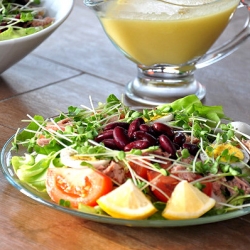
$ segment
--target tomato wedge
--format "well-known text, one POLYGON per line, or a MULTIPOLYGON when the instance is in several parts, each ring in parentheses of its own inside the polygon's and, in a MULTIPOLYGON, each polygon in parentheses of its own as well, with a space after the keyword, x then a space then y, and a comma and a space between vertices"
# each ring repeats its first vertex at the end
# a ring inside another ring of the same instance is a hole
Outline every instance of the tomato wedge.
MULTIPOLYGON (((171 197, 171 195, 175 187, 179 182, 178 180, 170 176, 165 176, 161 175, 161 176, 157 178, 160 174, 158 172, 149 170, 147 173, 147 177, 148 181, 149 181, 159 189, 161 190, 162 192, 160 192, 160 191, 152 187, 151 190, 156 197, 157 198, 161 201, 163 202, 167 202, 168 200, 169 199, 165 196, 171 197), (167 195, 162 194, 162 193, 163 192, 164 193, 167 195)), ((212 193, 212 183, 210 182, 202 182, 201 180, 201 184, 205 186, 200 190, 208 196, 211 197, 212 193)), ((202 176, 197 174, 196 178, 194 179, 198 180, 198 179, 202 178, 202 176)))
POLYGON ((151 189, 153 193, 159 200, 163 202, 167 202, 171 195, 175 187, 179 182, 178 180, 170 176, 164 176, 159 173, 158 172, 149 170, 147 173, 147 177, 150 182, 164 193, 167 195, 162 194, 159 190, 158 190, 152 187, 151 189), (157 176, 162 175, 159 177, 157 176))
MULTIPOLYGON (((212 182, 202 182, 201 180, 201 184, 204 185, 204 186, 201 191, 207 195, 207 196, 211 197, 212 195, 212 191, 213 187, 212 182)), ((200 179, 201 177, 202 179, 202 176, 198 174, 197 175, 196 180, 200 179)))
POLYGON ((74 169, 76 168, 49 168, 47 174, 46 186, 48 194, 53 201, 57 203, 62 199, 70 202, 70 206, 74 208, 78 208, 78 204, 82 203, 86 205, 93 206, 97 204, 96 200, 102 196, 110 192, 113 188, 112 180, 107 176, 97 171, 90 168, 74 169))
POLYGON ((137 163, 130 161, 129 164, 131 168, 135 171, 135 173, 144 179, 148 178, 147 177, 147 170, 148 172, 147 168, 145 168, 142 164, 142 162, 140 165, 140 162, 137 163))

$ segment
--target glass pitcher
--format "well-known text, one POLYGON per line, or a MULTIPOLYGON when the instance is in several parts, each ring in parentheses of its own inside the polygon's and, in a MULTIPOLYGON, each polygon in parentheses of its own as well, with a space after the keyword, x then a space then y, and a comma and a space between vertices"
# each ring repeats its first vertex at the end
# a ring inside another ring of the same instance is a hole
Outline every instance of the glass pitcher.
POLYGON ((221 59, 230 54, 238 48, 240 44, 248 38, 249 34, 249 16, 247 11, 246 20, 242 30, 237 33, 232 39, 224 43, 218 48, 212 51, 210 49, 220 36, 229 23, 235 11, 239 8, 248 7, 248 1, 232 0, 84 0, 84 4, 93 10, 100 21, 105 32, 114 45, 129 59, 137 65, 138 71, 138 76, 126 85, 126 96, 137 102, 149 105, 156 105, 169 102, 187 95, 195 94, 201 99, 205 96, 206 91, 205 87, 195 79, 194 74, 195 70, 209 65, 221 59))

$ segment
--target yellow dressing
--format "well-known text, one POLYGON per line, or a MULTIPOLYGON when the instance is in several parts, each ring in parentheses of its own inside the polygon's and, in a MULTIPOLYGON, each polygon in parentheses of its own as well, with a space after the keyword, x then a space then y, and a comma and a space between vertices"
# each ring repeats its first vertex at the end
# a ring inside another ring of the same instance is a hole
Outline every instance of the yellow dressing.
POLYGON ((224 3, 199 8, 192 8, 192 11, 177 7, 169 6, 161 1, 137 0, 120 0, 117 2, 112 2, 108 8, 105 16, 101 18, 102 23, 109 37, 127 54, 129 58, 138 63, 143 64, 148 66, 159 63, 172 64, 181 64, 199 57, 203 55, 213 44, 228 24, 229 19, 239 2, 238 0, 228 1, 220 1, 224 3), (154 5, 159 4, 161 7, 146 12, 146 3, 155 8, 154 5), (140 2, 145 5, 139 6, 140 2))

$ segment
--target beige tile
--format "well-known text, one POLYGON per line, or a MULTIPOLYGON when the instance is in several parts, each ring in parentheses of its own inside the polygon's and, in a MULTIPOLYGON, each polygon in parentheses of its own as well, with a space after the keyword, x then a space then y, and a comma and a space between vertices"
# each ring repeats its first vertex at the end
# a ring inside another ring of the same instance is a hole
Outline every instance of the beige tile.
POLYGON ((15 95, 36 89, 47 85, 56 83, 57 82, 80 74, 80 72, 73 69, 62 66, 51 61, 45 60, 36 56, 30 54, 18 63, 3 73, 0 77, 0 101, 15 95))
POLYGON ((136 75, 136 68, 135 64, 131 62, 117 50, 107 37, 104 32, 97 18, 93 12, 85 6, 81 0, 77 0, 72 13, 60 28, 54 33, 38 48, 33 52, 36 54, 82 71, 108 79, 116 82, 125 83, 136 75))
POLYGON ((77 106, 84 105, 91 107, 89 99, 90 95, 95 106, 99 102, 105 102, 108 95, 115 94, 120 100, 124 92, 124 87, 86 74, 83 75, 48 86, 44 87, 40 89, 23 94, 11 99, 0 102, 0 120, 3 125, 13 128, 23 127, 26 125, 20 121, 27 118, 26 114, 34 115, 37 114, 47 117, 57 115, 60 111, 67 112, 68 106, 77 106))

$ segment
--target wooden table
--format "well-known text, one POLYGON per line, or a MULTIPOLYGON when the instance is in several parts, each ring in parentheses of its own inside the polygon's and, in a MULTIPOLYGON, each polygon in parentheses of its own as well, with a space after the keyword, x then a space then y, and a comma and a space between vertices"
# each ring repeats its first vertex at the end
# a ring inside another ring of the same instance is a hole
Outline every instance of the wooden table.
MULTIPOLYGON (((66 111, 69 105, 89 105, 89 95, 91 95, 94 102, 104 101, 111 92, 119 97, 124 93, 124 85, 136 75, 136 67, 115 49, 104 33, 94 14, 84 6, 81 0, 76 0, 73 12, 64 24, 39 47, 29 55, 0 76, 0 148, 2 148, 7 139, 20 127, 25 125, 20 121, 26 118, 26 114, 40 114, 46 117, 55 115, 59 110, 66 111)), ((35 202, 18 191, 8 182, 0 171, 0 250, 22 249, 29 250, 44 249, 59 250, 63 249, 112 250, 173 249, 250 249, 250 215, 217 223, 188 227, 166 228, 133 228, 122 226, 113 226, 90 221, 66 214, 35 202)), ((250 72, 250 44, 248 40, 236 52, 219 62, 196 72, 196 76, 207 88, 207 95, 203 102, 208 105, 223 105, 227 115, 234 119, 250 123, 250 72)))

